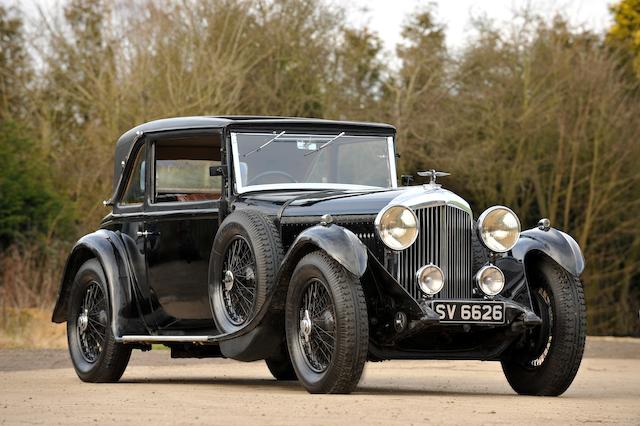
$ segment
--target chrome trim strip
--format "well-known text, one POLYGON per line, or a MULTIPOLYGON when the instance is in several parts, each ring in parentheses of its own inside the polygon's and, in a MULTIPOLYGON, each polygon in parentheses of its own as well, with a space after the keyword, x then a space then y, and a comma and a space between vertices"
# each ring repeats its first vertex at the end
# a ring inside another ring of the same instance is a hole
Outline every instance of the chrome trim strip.
POLYGON ((391 184, 392 184, 391 188, 397 189, 397 175, 395 149, 393 137, 389 136, 387 139, 388 145, 388 158, 390 166, 391 184))
POLYGON ((470 206, 466 200, 454 193, 443 188, 439 185, 421 185, 412 187, 404 192, 400 195, 392 200, 389 204, 402 205, 411 208, 415 210, 443 205, 451 206, 457 208, 466 212, 472 216, 472 211, 470 206))
POLYGON ((387 188, 361 185, 342 184, 320 183, 285 183, 283 184, 252 185, 247 187, 240 186, 240 189, 236 192, 240 194, 250 192, 270 190, 330 190, 334 189, 339 190, 350 190, 354 191, 371 190, 379 190, 387 188))
POLYGON ((211 338, 211 336, 171 336, 165 335, 161 336, 155 335, 126 335, 115 340, 125 343, 153 343, 172 342, 193 343, 208 342, 211 338))

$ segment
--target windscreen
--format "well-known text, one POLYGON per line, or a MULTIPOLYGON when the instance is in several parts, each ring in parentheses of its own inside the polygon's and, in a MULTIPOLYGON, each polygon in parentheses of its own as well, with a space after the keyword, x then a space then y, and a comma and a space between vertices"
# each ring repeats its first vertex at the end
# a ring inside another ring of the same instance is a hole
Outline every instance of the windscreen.
POLYGON ((323 188, 364 187, 387 188, 393 186, 394 179, 390 155, 393 151, 391 139, 384 136, 358 136, 341 133, 326 135, 300 134, 289 133, 285 131, 258 133, 235 133, 232 137, 239 187, 246 189, 258 189, 266 187, 285 188, 323 188))

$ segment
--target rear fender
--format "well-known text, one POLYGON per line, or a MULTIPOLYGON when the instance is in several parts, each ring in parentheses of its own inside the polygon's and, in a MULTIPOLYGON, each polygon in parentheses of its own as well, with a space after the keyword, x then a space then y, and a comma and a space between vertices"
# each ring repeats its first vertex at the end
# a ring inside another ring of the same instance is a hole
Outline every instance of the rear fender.
POLYGON ((106 230, 99 230, 81 238, 74 246, 67 260, 57 300, 52 317, 52 322, 61 323, 67 321, 68 302, 73 281, 78 270, 85 261, 93 258, 97 259, 102 267, 107 283, 109 302, 111 310, 111 324, 113 335, 117 337, 127 334, 139 334, 148 332, 141 319, 135 304, 133 286, 123 243, 117 233, 106 230))

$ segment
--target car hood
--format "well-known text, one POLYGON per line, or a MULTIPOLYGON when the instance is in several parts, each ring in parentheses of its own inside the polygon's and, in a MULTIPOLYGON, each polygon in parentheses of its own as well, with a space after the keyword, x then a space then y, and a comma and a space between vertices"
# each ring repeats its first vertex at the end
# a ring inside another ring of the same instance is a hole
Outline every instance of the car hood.
POLYGON ((395 189, 377 190, 334 190, 310 192, 306 191, 290 191, 247 194, 243 196, 244 202, 250 205, 265 207, 269 205, 275 207, 278 215, 284 218, 311 216, 320 216, 324 214, 329 214, 333 216, 350 215, 375 215, 387 205, 396 204, 415 207, 432 203, 445 204, 454 204, 461 208, 470 211, 469 205, 460 197, 447 190, 443 189, 438 185, 420 185, 395 189))

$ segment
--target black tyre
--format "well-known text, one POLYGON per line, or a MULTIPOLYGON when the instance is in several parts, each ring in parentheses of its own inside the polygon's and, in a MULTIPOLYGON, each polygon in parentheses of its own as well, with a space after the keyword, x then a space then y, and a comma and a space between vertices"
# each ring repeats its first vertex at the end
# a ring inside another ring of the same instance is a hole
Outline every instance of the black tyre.
POLYGON ((531 271, 532 279, 531 286, 534 310, 543 320, 542 324, 529 332, 523 342, 504 355, 502 361, 502 368, 511 387, 519 394, 546 396, 558 396, 565 392, 577 374, 584 351, 586 328, 586 313, 582 283, 551 260, 545 260, 538 263, 537 271, 531 271))
POLYGON ((288 347, 294 369, 299 380, 310 393, 349 393, 354 390, 360 379, 366 360, 368 348, 368 321, 366 303, 360 282, 324 252, 318 251, 309 254, 301 259, 292 275, 287 296, 285 326, 288 347))
POLYGON ((275 356, 265 359, 266 364, 269 370, 275 379, 279 381, 289 381, 296 380, 297 378, 294 368, 292 364, 286 344, 286 342, 283 342, 279 354, 275 356))
POLYGON ((73 365, 79 378, 86 382, 117 382, 124 372, 130 359, 131 349, 125 345, 116 342, 111 329, 111 313, 106 280, 100 263, 94 258, 85 262, 78 271, 72 285, 68 310, 67 330, 68 346, 73 365))
POLYGON ((233 213, 224 220, 215 237, 211 259, 213 267, 209 285, 209 295, 213 318, 218 329, 223 333, 235 332, 244 326, 261 307, 276 278, 277 269, 283 257, 279 234, 272 220, 257 211, 249 210, 241 210, 233 213))

